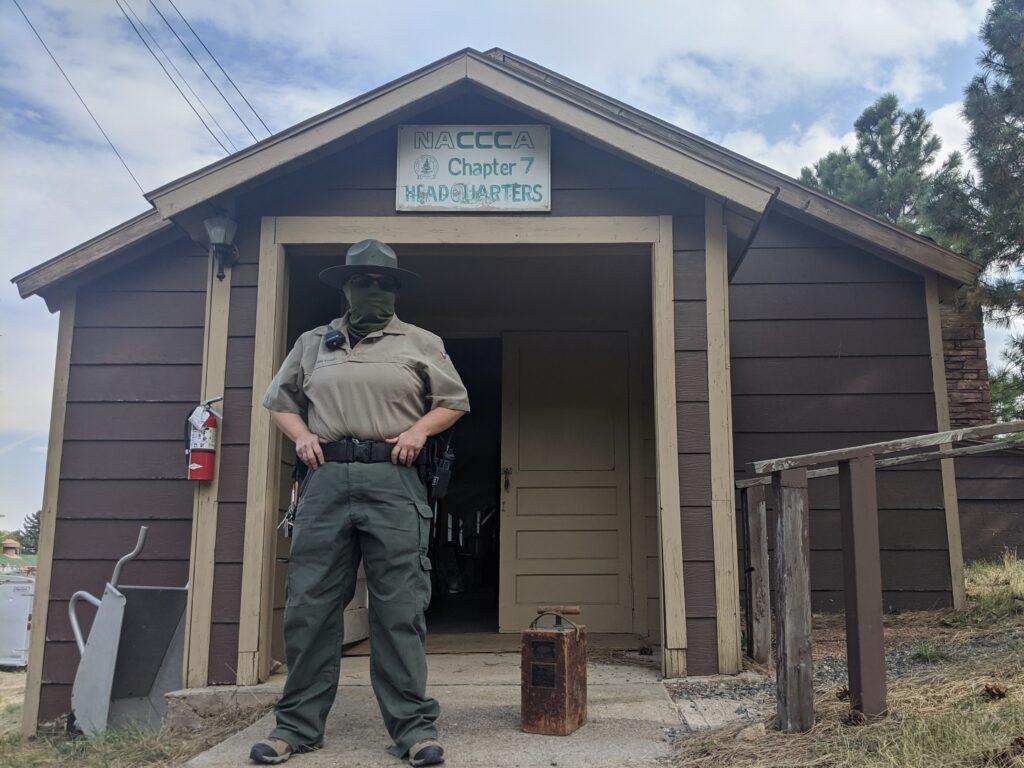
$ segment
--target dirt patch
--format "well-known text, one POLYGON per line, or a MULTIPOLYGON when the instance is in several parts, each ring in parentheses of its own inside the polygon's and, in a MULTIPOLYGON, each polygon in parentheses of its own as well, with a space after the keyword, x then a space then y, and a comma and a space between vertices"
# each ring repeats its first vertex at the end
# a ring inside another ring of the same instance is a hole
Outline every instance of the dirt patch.
POLYGON ((1002 562, 972 565, 968 570, 969 607, 963 612, 943 611, 909 613, 885 617, 886 658, 889 716, 869 724, 850 710, 845 651, 845 624, 842 615, 814 616, 812 631, 816 725, 809 733, 788 735, 774 729, 774 678, 742 685, 724 685, 682 680, 669 685, 670 695, 681 702, 688 696, 719 696, 747 702, 742 721, 711 733, 683 736, 676 740, 676 765, 697 768, 764 768, 829 765, 838 768, 917 768, 1001 766, 1024 768, 1024 578, 1024 562, 1009 555, 1002 562))

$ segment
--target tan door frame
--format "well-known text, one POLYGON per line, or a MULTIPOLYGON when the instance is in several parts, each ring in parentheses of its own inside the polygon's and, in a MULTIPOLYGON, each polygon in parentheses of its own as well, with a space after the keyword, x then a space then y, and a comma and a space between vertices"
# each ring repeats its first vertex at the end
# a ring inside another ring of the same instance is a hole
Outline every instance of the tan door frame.
POLYGON ((290 245, 353 243, 372 236, 393 244, 637 244, 651 246, 655 424, 672 426, 656 430, 657 477, 660 561, 661 565, 663 672, 671 678, 685 674, 686 639, 679 481, 677 457, 672 216, 586 216, 582 217, 406 215, 398 216, 307 216, 267 217, 262 218, 253 376, 253 386, 238 652, 238 684, 253 684, 265 679, 269 674, 273 593, 274 537, 277 513, 280 440, 276 440, 269 414, 259 403, 284 353, 287 305, 285 250, 290 245))

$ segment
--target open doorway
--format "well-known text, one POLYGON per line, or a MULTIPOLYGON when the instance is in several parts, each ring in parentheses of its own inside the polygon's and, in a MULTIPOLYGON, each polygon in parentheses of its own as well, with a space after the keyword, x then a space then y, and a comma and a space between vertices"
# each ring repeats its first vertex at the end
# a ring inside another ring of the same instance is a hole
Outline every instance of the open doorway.
POLYGON ((500 525, 499 503, 500 461, 501 343, 499 338, 447 338, 444 346, 456 366, 469 393, 471 412, 459 420, 452 433, 452 444, 456 454, 452 483, 446 498, 435 504, 435 518, 429 555, 432 562, 432 597, 426 616, 428 631, 433 634, 492 633, 498 630, 498 608, 500 525))
MULTIPOLYGON (((449 498, 438 504, 429 555, 432 565, 432 600, 427 612, 428 650, 515 648, 516 635, 536 614, 537 605, 560 602, 580 605, 590 632, 626 638, 656 634, 659 609, 657 521, 654 486, 649 250, 626 246, 406 245, 399 251, 403 266, 422 275, 419 287, 399 297, 399 317, 441 336, 468 390, 472 410, 454 429, 456 464, 449 498)), ((304 245, 288 249, 288 346, 302 332, 344 312, 340 294, 317 280, 318 271, 343 260, 344 246, 304 245)), ((346 639, 357 642, 346 653, 367 653, 367 588, 361 573, 356 596, 345 612, 346 639)), ((288 542, 282 539, 278 546, 277 635, 288 542)))

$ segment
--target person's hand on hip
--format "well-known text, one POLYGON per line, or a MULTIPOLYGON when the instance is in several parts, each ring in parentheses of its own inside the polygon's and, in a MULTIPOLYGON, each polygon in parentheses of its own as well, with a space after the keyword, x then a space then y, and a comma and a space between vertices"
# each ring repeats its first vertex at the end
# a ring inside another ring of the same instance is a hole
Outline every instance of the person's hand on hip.
POLYGON ((425 443, 428 436, 426 431, 413 426, 396 437, 386 439, 386 443, 394 445, 391 456, 391 463, 396 464, 403 464, 407 466, 411 466, 425 443))
POLYGON ((313 470, 324 463, 324 456, 321 447, 321 443, 328 442, 325 438, 319 437, 311 432, 308 432, 295 440, 296 456, 313 470))

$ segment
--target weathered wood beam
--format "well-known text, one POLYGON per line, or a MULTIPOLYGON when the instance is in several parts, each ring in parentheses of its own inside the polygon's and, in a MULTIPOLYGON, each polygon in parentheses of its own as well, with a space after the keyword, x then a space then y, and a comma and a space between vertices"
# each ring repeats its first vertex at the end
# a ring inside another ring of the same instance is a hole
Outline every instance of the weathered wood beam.
POLYGON ((870 718, 884 715, 886 711, 886 684, 882 616, 883 612, 876 479, 873 456, 868 455, 839 464, 840 492, 840 515, 842 539, 847 657, 851 706, 870 718))
POLYGON ((747 487, 742 493, 747 556, 746 577, 747 608, 746 615, 746 644, 748 657, 759 663, 767 664, 771 649, 771 624, 769 563, 765 489, 763 485, 747 487))
POLYGON ((813 725, 813 673, 811 651, 810 547, 809 542, 807 472, 803 467, 775 472, 771 478, 776 516, 776 532, 775 536, 776 566, 775 617, 777 642, 776 685, 778 727, 786 733, 807 732, 813 725))
MULTIPOLYGON (((1010 440, 993 441, 994 442, 918 454, 880 459, 876 460, 875 465, 876 469, 882 469, 918 463, 924 463, 948 458, 989 453, 1016 448, 1024 448, 1024 441, 1010 440)), ((736 487, 740 490, 754 486, 766 486, 771 484, 771 475, 765 475, 744 479, 736 482, 736 487)), ((807 471, 809 479, 837 475, 839 471, 837 466, 807 471)))
POLYGON ((989 437, 1004 434, 1014 434, 1024 432, 1024 420, 995 424, 983 425, 939 432, 875 443, 849 447, 814 453, 757 461, 752 463, 754 470, 757 474, 766 474, 787 469, 812 466, 818 464, 839 462, 866 454, 878 455, 963 441, 968 439, 989 437))

